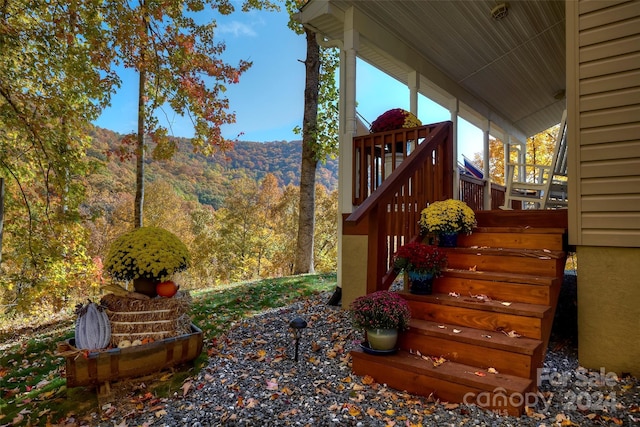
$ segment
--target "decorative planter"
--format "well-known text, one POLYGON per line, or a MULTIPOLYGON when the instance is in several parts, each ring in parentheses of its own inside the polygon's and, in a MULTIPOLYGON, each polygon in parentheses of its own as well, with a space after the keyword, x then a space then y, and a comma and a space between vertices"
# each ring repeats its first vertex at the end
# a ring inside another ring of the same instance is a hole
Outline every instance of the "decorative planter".
POLYGON ((90 385, 99 386, 105 383, 122 379, 142 376, 178 365, 193 360, 200 355, 203 345, 203 333, 199 328, 192 324, 190 333, 157 341, 147 344, 130 347, 86 352, 75 348, 75 339, 67 340, 57 346, 66 360, 66 375, 68 387, 86 386, 90 385))
POLYGON ((408 272, 409 281, 410 285, 410 293, 418 295, 431 295, 433 286, 434 275, 414 272, 408 272))
POLYGON ((444 247, 456 247, 457 245, 457 241, 458 233, 443 233, 439 235, 439 246, 444 247))
POLYGON ((398 335, 398 329, 367 329, 367 338, 370 348, 377 350, 391 350, 395 349, 397 341, 398 335))

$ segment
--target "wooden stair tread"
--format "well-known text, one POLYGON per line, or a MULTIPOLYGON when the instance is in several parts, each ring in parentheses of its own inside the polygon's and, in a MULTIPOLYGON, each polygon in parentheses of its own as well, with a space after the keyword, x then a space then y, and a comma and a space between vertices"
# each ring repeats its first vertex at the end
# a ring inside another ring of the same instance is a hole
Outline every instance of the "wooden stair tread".
POLYGON ((517 227, 511 226, 513 227, 477 227, 473 229, 473 233, 512 233, 535 234, 562 234, 566 233, 566 229, 562 228, 554 228, 532 227, 523 226, 517 227))
MULTIPOLYGON (((353 349, 351 353, 353 360, 358 359, 372 363, 395 367, 414 374, 423 375, 462 385, 492 392, 499 387, 505 389, 507 393, 526 393, 532 385, 532 379, 503 374, 491 374, 477 367, 449 361, 444 362, 436 367, 433 362, 404 350, 399 350, 396 354, 381 356, 368 354, 360 349, 353 349), (481 372, 484 376, 477 375, 476 372, 481 372)), ((375 373, 370 375, 376 380, 375 373)))
POLYGON ((566 255, 565 251, 537 249, 498 248, 490 247, 456 247, 454 248, 442 248, 449 252, 464 253, 493 256, 509 256, 531 258, 544 260, 551 259, 563 259, 566 255))
POLYGON ((533 355, 537 348, 542 344, 541 340, 533 339, 524 337, 514 338, 508 337, 504 332, 490 331, 463 326, 460 326, 419 319, 412 319, 410 325, 410 332, 426 336, 431 336, 471 344, 488 348, 492 348, 527 355, 533 355))
POLYGON ((481 271, 477 271, 458 269, 447 269, 442 270, 443 276, 470 279, 512 283, 519 283, 544 286, 551 286, 557 283, 560 279, 554 276, 543 276, 524 274, 520 274, 503 272, 481 271))
POLYGON ((531 317, 543 319, 551 309, 551 306, 524 303, 512 302, 508 305, 502 304, 504 301, 491 300, 487 301, 467 295, 461 295, 457 297, 444 294, 418 295, 403 293, 404 298, 427 303, 445 305, 490 312, 507 314, 516 316, 531 317))

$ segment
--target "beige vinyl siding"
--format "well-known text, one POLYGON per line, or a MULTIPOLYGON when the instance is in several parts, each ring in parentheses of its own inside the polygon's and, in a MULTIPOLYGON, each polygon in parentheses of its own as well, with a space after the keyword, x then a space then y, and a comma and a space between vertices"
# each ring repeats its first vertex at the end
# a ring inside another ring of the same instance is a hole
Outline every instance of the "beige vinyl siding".
POLYGON ((577 37, 571 39, 577 43, 577 64, 575 68, 577 95, 575 123, 572 127, 579 135, 573 152, 577 157, 575 164, 578 170, 571 176, 577 180, 578 187, 574 193, 578 197, 576 214, 578 218, 576 231, 579 235, 575 242, 582 245, 604 246, 640 247, 640 0, 622 2, 606 1, 582 1, 578 5, 577 37))

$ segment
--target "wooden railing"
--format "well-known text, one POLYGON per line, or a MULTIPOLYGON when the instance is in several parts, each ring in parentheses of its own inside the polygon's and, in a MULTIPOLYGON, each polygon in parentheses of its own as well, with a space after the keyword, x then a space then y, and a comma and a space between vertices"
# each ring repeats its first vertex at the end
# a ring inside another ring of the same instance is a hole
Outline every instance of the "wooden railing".
POLYGON ((353 142, 353 166, 354 178, 352 182, 353 205, 357 206, 363 203, 408 156, 419 145, 435 130, 437 123, 414 128, 375 133, 354 137, 353 142))
MULTIPOLYGON (((465 201, 469 207, 475 211, 484 210, 484 194, 486 182, 480 179, 467 175, 461 175, 460 178, 459 195, 459 199, 465 201)), ((499 208, 504 205, 506 187, 498 184, 492 183, 491 186, 491 210, 501 209, 499 208)), ((512 209, 520 209, 520 203, 512 200, 512 209)))
POLYGON ((365 228, 368 236, 367 261, 367 293, 388 288, 395 276, 392 272, 392 256, 399 246, 419 236, 418 220, 421 211, 428 203, 453 197, 453 126, 450 121, 415 128, 368 135, 354 138, 354 176, 353 203, 360 206, 345 219, 345 227, 365 228), (384 158, 385 153, 390 154, 391 173, 387 180, 383 178, 389 171, 384 158), (398 157, 406 160, 395 166, 398 157))

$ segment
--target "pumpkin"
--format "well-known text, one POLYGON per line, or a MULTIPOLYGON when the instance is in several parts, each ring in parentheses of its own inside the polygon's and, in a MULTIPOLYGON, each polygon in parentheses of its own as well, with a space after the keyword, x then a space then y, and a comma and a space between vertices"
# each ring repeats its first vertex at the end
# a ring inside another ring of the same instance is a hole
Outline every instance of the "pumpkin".
POLYGON ((78 316, 75 329, 75 344, 77 349, 87 349, 92 350, 106 348, 109 344, 111 336, 111 329, 109 320, 103 306, 98 305, 89 300, 87 305, 78 304, 76 308, 76 313, 78 316))
POLYGON ((156 287, 156 292, 159 296, 168 298, 172 297, 177 293, 179 286, 172 281, 166 281, 159 283, 156 287))

